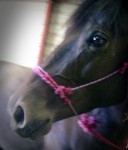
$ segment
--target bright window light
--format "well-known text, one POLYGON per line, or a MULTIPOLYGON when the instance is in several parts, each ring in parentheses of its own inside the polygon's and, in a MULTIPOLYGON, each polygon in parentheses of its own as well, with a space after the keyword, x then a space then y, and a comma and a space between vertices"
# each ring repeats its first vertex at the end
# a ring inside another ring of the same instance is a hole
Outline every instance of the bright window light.
POLYGON ((24 66, 31 67, 36 65, 38 61, 38 59, 41 43, 42 34, 45 17, 46 14, 45 14, 47 6, 47 2, 42 2, 26 1, 19 0, 19 1, 12 0, 8 1, 4 0, 6 1, 0 1, 0 26, 2 34, 2 41, 0 38, 0 59, 8 61, 19 64, 24 66))

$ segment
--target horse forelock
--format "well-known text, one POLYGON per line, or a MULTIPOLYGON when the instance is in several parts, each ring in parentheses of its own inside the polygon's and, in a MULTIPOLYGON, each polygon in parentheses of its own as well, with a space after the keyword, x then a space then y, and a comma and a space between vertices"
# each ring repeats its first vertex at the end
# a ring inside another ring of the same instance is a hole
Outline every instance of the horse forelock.
MULTIPOLYGON (((92 0, 85 0, 84 3, 82 3, 75 13, 71 16, 71 18, 67 21, 68 27, 66 34, 66 38, 71 36, 70 35, 73 33, 82 31, 83 29, 90 17, 96 13, 98 13, 98 17, 101 18, 99 17, 105 18, 105 22, 104 26, 110 30, 114 35, 118 35, 121 34, 122 31, 123 33, 123 29, 121 32, 122 25, 125 24, 122 22, 122 18, 124 19, 124 16, 127 16, 126 13, 128 14, 128 5, 126 0, 107 0, 96 0, 98 1, 92 0)), ((125 23, 126 24, 128 17, 124 20, 125 23)), ((97 17, 96 20, 98 19, 97 17)))

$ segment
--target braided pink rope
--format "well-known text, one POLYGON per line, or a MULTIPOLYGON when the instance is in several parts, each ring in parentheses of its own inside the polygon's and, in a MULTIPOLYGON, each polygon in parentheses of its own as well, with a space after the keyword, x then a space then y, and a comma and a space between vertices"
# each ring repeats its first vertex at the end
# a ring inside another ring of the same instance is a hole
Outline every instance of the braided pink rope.
POLYGON ((126 150, 126 148, 125 147, 121 147, 116 145, 105 138, 98 133, 97 133, 96 129, 97 127, 97 123, 98 123, 96 119, 92 116, 87 116, 86 114, 82 114, 81 116, 80 114, 80 120, 78 120, 79 127, 80 126, 83 130, 84 132, 92 134, 96 136, 97 138, 98 139, 103 142, 112 147, 115 149, 120 150, 126 150))
POLYGON ((77 115, 78 115, 71 102, 71 100, 66 96, 73 93, 72 92, 71 88, 68 88, 64 86, 58 85, 51 76, 40 67, 39 66, 35 66, 37 67, 33 68, 33 71, 39 76, 40 76, 43 81, 45 81, 45 83, 46 83, 54 89, 55 93, 56 94, 60 96, 60 98, 64 100, 66 104, 68 104, 76 116, 77 115))
POLYGON ((113 76, 118 73, 124 74, 128 68, 128 63, 124 63, 122 67, 111 73, 101 78, 96 80, 83 85, 73 88, 72 87, 72 91, 73 91, 83 88, 93 85, 107 79, 113 76))
MULTIPOLYGON (((109 78, 113 76, 118 73, 124 74, 128 68, 128 62, 124 63, 122 67, 110 74, 104 77, 91 82, 74 88, 69 88, 64 86, 58 85, 50 75, 40 67, 38 66, 36 66, 33 70, 35 73, 36 74, 41 77, 41 79, 55 90, 55 94, 59 95, 61 99, 63 99, 70 107, 76 116, 78 115, 77 111, 76 111, 67 95, 71 94, 74 92, 72 91, 78 90, 82 88, 89 87, 87 86, 93 85, 109 78)), ((92 116, 87 117, 86 115, 81 115, 79 120, 78 121, 79 126, 82 128, 84 132, 90 133, 94 135, 100 140, 114 148, 120 150, 125 150, 125 148, 122 148, 112 143, 108 140, 106 139, 96 132, 97 123, 96 119, 92 116)))
POLYGON ((120 73, 123 74, 125 73, 128 68, 128 63, 126 61, 120 69, 120 73))

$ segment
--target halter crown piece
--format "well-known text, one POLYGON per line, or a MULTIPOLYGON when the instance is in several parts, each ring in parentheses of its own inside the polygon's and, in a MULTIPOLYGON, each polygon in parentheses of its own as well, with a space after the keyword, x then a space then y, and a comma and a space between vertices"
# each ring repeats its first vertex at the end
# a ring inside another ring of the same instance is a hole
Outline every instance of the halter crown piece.
MULTIPOLYGON (((34 68, 33 69, 34 73, 36 74, 47 84, 55 91, 55 94, 59 95, 61 99, 62 99, 66 102, 65 103, 69 105, 69 106, 72 110, 75 115, 78 116, 78 114, 74 107, 73 106, 71 101, 68 95, 73 94, 73 91, 81 89, 87 87, 91 85, 93 85, 107 79, 113 76, 118 73, 124 74, 128 68, 128 62, 125 62, 122 66, 122 67, 111 73, 107 75, 102 78, 96 80, 80 86, 73 88, 66 87, 61 85, 58 85, 54 79, 45 71, 39 66, 37 66, 34 68)), ((98 134, 96 130, 98 121, 92 116, 88 116, 85 114, 81 114, 78 121, 79 126, 83 129, 84 132, 90 133, 96 136, 98 139, 117 150, 126 150, 126 148, 124 147, 120 147, 114 144, 99 134, 98 134)))

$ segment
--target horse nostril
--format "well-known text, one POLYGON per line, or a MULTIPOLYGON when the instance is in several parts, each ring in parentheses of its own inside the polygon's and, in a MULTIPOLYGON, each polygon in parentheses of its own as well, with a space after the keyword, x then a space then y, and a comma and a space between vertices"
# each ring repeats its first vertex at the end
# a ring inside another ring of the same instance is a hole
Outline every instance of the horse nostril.
POLYGON ((22 107, 20 106, 19 105, 16 109, 16 110, 14 114, 14 118, 16 122, 16 123, 21 124, 24 122, 24 111, 22 107))

